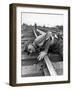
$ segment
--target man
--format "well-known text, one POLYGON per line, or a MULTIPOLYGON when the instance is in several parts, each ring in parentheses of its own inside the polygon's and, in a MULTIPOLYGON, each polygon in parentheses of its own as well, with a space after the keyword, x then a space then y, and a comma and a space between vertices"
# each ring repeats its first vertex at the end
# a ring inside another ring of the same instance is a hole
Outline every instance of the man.
MULTIPOLYGON (((33 30, 36 37, 36 39, 32 42, 34 43, 29 43, 27 46, 27 51, 30 53, 38 52, 39 54, 37 58, 39 59, 37 60, 42 60, 45 56, 46 55, 51 52, 54 53, 56 53, 60 55, 62 59, 63 55, 63 52, 62 54, 63 51, 62 52, 63 47, 63 45, 58 45, 60 44, 60 40, 58 39, 57 35, 52 33, 53 32, 48 31, 47 33, 43 33, 41 30, 40 35, 42 32, 42 35, 38 36, 37 35, 35 31, 36 30, 33 30), (60 51, 60 49, 61 49, 61 50, 60 51)), ((39 31, 39 30, 38 29, 38 31, 39 31)), ((61 43, 62 43, 62 42, 61 41, 61 43)))

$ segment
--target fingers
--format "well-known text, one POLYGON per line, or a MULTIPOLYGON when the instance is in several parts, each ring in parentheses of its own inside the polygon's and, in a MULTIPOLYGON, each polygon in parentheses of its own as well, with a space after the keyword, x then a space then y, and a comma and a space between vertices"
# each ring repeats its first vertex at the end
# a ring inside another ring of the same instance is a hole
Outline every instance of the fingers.
POLYGON ((41 59, 40 54, 38 57, 39 62, 41 59))
POLYGON ((39 60, 43 59, 46 54, 45 52, 40 52, 38 57, 38 61, 39 60))
POLYGON ((39 54, 38 58, 39 62, 41 60, 40 56, 39 54))
POLYGON ((38 58, 39 62, 42 58, 43 60, 43 56, 41 55, 39 55, 38 58))

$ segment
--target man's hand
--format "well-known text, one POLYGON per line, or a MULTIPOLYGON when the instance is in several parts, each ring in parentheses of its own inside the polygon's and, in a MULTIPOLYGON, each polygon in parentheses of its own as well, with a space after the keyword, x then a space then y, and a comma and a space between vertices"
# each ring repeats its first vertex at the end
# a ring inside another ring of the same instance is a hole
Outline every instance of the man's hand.
POLYGON ((45 51, 44 51, 40 52, 40 53, 38 57, 39 60, 43 59, 47 54, 45 51))

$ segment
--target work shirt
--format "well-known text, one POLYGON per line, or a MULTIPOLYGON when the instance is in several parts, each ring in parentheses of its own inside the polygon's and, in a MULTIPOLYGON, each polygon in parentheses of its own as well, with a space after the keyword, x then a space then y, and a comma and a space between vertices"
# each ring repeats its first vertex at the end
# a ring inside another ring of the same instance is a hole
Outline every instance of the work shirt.
POLYGON ((55 53, 59 54, 62 59, 63 57, 63 40, 60 38, 58 38, 54 36, 52 36, 48 38, 47 39, 45 34, 41 39, 37 40, 34 40, 33 44, 37 52, 39 52, 43 51, 47 53, 55 53))
POLYGON ((47 53, 49 48, 55 41, 54 42, 54 38, 55 37, 51 36, 48 38, 46 38, 46 34, 41 37, 39 37, 39 38, 34 40, 33 44, 36 50, 41 51, 45 51, 47 53))

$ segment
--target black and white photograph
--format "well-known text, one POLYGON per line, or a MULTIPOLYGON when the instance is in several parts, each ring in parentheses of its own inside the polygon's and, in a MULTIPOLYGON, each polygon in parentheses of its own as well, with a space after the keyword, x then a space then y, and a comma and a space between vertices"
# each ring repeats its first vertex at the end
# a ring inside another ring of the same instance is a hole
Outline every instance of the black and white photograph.
POLYGON ((35 13, 31 12, 33 13, 26 12, 25 14, 25 12, 23 13, 22 11, 21 16, 22 21, 21 24, 21 75, 22 77, 26 77, 43 76, 50 76, 63 75, 63 32, 64 18, 63 14, 49 13, 35 13))
MULTIPOLYGON (((18 4, 14 4, 11 9, 13 13, 13 19, 11 22, 11 28, 12 34, 11 32, 12 37, 11 38, 13 39, 11 43, 11 51, 12 49, 11 55, 11 59, 10 63, 11 67, 10 66, 11 70, 10 76, 13 77, 9 79, 13 80, 13 84, 22 85, 29 85, 33 84, 33 85, 37 84, 41 84, 60 83, 66 83, 70 81, 70 40, 70 10, 69 12, 70 8, 69 7, 55 6, 37 5, 18 4), (13 46, 12 44, 13 42, 13 46)), ((12 16, 12 13, 11 14, 12 16)))

